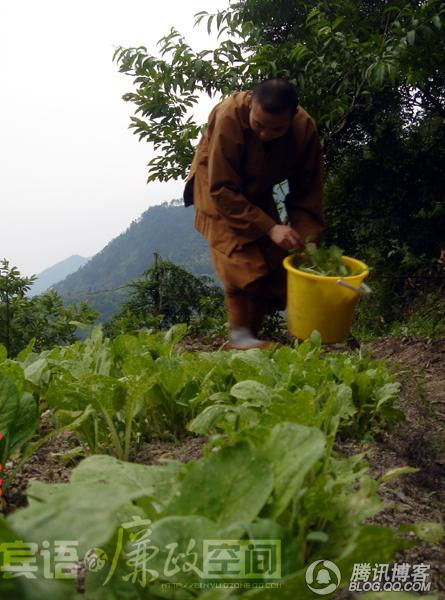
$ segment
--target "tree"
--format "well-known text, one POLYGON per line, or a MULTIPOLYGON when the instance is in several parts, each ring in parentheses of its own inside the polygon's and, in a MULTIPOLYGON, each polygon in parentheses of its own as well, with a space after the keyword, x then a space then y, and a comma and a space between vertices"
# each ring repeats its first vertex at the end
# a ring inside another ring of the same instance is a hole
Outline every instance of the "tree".
POLYGON ((0 325, 1 327, 0 341, 4 344, 9 355, 13 346, 12 333, 12 326, 16 310, 24 300, 26 294, 30 289, 37 276, 26 277, 22 277, 16 267, 10 267, 7 260, 3 259, 1 263, 0 272, 0 307, 2 308, 0 325))
POLYGON ((108 335, 112 336, 127 332, 133 332, 145 327, 167 329, 178 322, 188 324, 192 332, 220 329, 224 327, 225 313, 222 289, 218 286, 208 277, 203 276, 197 277, 169 261, 163 260, 156 252, 154 264, 148 268, 140 279, 136 280, 128 285, 131 290, 130 296, 119 312, 106 323, 105 330, 108 335))
POLYGON ((75 305, 64 306, 60 297, 53 289, 43 294, 30 298, 26 296, 37 276, 23 277, 16 267, 10 267, 7 260, 3 259, 0 270, 0 343, 4 344, 9 356, 15 356, 31 342, 38 352, 58 344, 73 343, 77 338, 76 333, 79 324, 94 324, 98 314, 85 302, 75 305))
POLYGON ((442 114, 445 109, 445 48, 442 24, 445 18, 445 5, 439 0, 329 0, 301 2, 297 0, 245 0, 213 15, 203 12, 195 17, 198 24, 206 18, 208 31, 215 25, 222 40, 218 49, 195 52, 174 28, 159 42, 161 59, 150 55, 145 47, 117 49, 114 56, 121 72, 133 76, 136 90, 124 95, 124 99, 136 105, 136 114, 130 126, 139 137, 153 143, 159 154, 149 162, 149 181, 184 178, 193 156, 193 144, 202 128, 189 114, 203 91, 211 96, 250 88, 260 79, 283 75, 298 86, 303 104, 317 120, 327 151, 327 167, 340 158, 345 147, 364 143, 370 139, 362 118, 374 110, 374 97, 390 89, 412 109, 416 107, 442 114))
POLYGON ((63 300, 55 290, 48 290, 42 294, 25 300, 19 307, 14 322, 14 338, 17 352, 28 344, 31 339, 35 339, 34 348, 38 351, 51 348, 56 345, 63 345, 72 343, 78 339, 77 334, 79 327, 94 324, 98 316, 98 312, 94 310, 88 302, 82 302, 75 304, 64 305, 63 300))

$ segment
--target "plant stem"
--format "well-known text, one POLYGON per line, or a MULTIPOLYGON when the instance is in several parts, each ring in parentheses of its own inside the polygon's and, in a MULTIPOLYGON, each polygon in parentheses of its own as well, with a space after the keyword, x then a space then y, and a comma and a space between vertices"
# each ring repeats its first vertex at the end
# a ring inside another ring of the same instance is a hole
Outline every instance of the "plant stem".
POLYGON ((130 400, 127 405, 128 407, 126 418, 125 432, 124 451, 124 460, 128 460, 130 449, 132 431, 132 427, 134 410, 134 404, 135 404, 134 400, 130 400))
POLYGON ((113 444, 116 451, 116 457, 121 460, 123 460, 123 452, 121 444, 115 427, 111 417, 110 416, 100 401, 98 401, 98 404, 109 428, 113 444))

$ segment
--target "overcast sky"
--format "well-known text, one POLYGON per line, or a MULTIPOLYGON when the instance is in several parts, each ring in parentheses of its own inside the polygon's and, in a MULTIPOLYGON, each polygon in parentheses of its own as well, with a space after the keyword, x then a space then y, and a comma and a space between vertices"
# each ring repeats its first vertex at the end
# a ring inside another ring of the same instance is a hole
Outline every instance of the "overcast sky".
MULTIPOLYGON (((182 195, 182 182, 146 183, 147 162, 154 155, 150 145, 139 140, 128 128, 134 105, 123 102, 121 95, 132 88, 132 79, 119 73, 112 57, 114 46, 145 46, 155 54, 157 40, 174 25, 196 49, 215 46, 203 26, 194 30, 194 14, 202 10, 214 11, 227 7, 228 0, 122 0, 0 0, 0 63, 1 83, 0 106, 0 259, 5 257, 25 275, 39 272, 73 254, 92 257, 150 206, 182 195)), ((203 121, 213 103, 208 98, 200 104, 199 117, 203 121)))

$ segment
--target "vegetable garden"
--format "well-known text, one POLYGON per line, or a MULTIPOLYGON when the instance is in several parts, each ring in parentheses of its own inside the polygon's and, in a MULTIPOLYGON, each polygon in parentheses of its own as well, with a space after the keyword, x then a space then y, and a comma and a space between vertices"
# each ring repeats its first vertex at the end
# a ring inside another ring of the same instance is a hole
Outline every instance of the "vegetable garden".
MULTIPOLYGON (((186 326, 176 325, 166 332, 145 330, 108 339, 97 327, 86 340, 36 353, 30 344, 13 360, 2 351, 0 366, 1 431, 6 432, 1 444, 5 483, 6 518, 0 521, 4 551, 21 542, 35 544, 32 577, 0 578, 1 597, 26 598, 238 598, 315 598, 304 579, 307 566, 317 560, 331 560, 340 569, 345 587, 356 563, 401 563, 405 552, 421 544, 438 549, 443 526, 435 519, 410 520, 387 527, 378 520, 388 509, 380 498, 382 490, 418 471, 407 463, 372 477, 363 450, 381 436, 391 436, 405 418, 397 399, 401 385, 385 363, 365 353, 324 349, 316 332, 306 342, 270 350, 189 352, 184 341, 186 326), (203 548, 207 540, 237 540, 246 545, 251 540, 273 540, 281 545, 280 575, 272 588, 266 576, 248 580, 249 585, 239 589, 206 576, 203 548), (34 455, 50 460, 44 449, 68 435, 72 446, 57 458, 69 466, 69 481, 49 483, 35 479, 28 482, 26 507, 8 510, 9 491, 34 455), (203 446, 202 457, 185 462, 164 459, 153 464, 139 464, 138 451, 152 440, 173 440, 179 448, 193 437, 203 446), (46 549, 53 549, 59 562, 52 572, 46 549), (38 435, 39 425, 46 424, 47 434, 38 435)), ((7 554, 11 572, 21 570, 16 555, 7 554)))

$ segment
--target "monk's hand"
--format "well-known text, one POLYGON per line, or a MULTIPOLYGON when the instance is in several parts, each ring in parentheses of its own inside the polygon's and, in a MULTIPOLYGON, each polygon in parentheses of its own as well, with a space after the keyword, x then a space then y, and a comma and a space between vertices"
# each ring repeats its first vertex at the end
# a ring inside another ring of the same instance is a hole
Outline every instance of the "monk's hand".
POLYGON ((272 241, 282 248, 287 250, 296 249, 302 249, 304 245, 300 236, 291 226, 277 224, 268 231, 268 235, 272 241))

